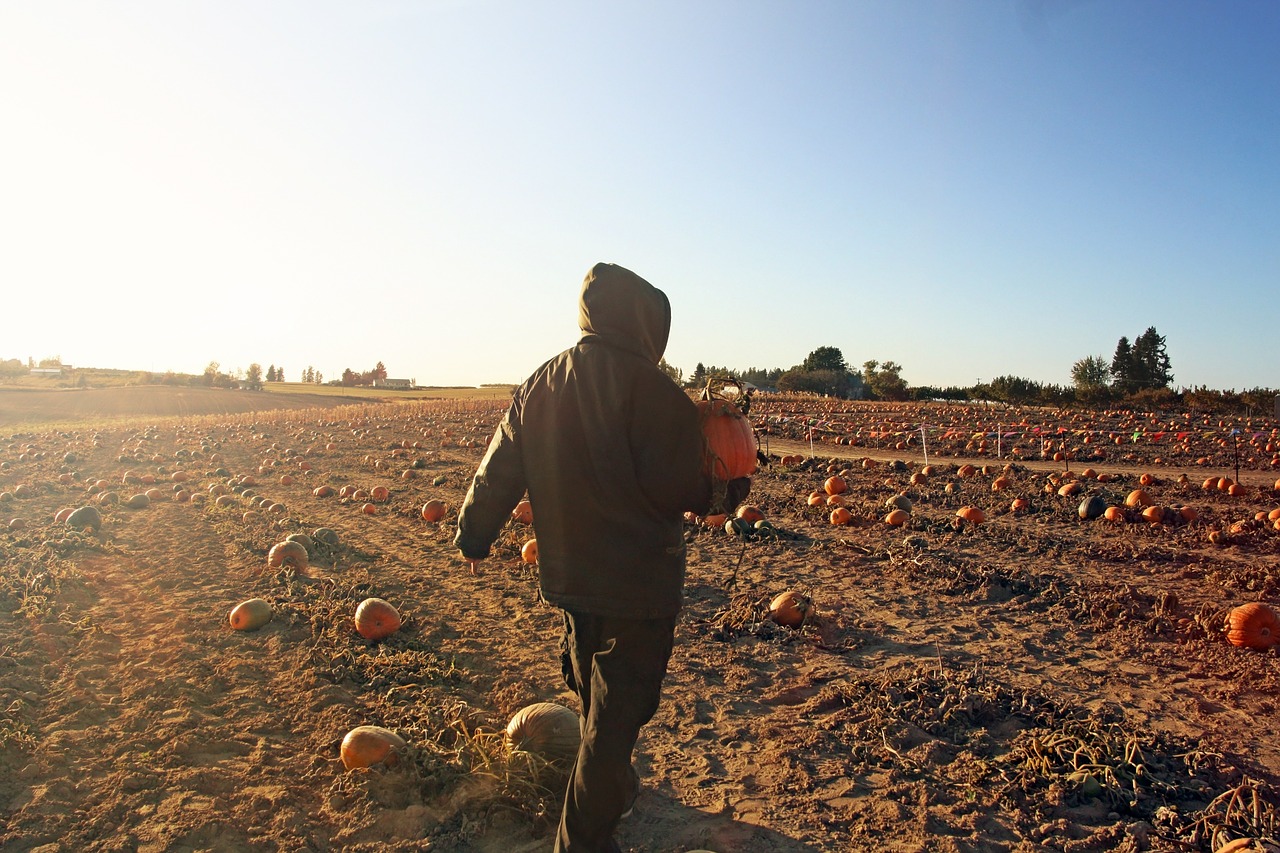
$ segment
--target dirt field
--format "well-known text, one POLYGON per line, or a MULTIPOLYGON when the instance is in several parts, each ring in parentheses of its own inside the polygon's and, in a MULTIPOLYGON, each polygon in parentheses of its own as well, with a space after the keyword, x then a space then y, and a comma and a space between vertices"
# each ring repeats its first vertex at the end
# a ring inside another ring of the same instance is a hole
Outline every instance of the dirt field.
MULTIPOLYGON (((1049 424, 1019 427, 1022 457, 1006 470, 958 413, 953 439, 930 437, 933 469, 922 479, 923 452, 876 407, 808 413, 761 406, 772 464, 756 477, 751 499, 774 527, 749 540, 691 522, 687 600, 662 708, 643 734, 636 761, 645 787, 618 840, 631 853, 859 851, 1213 851, 1234 838, 1259 839, 1250 849, 1280 850, 1279 652, 1236 649, 1221 638, 1226 610, 1247 600, 1280 603, 1280 533, 1253 518, 1279 506, 1269 456, 1237 445, 1197 433, 1205 448, 1133 439, 1098 456, 1079 440, 1062 464, 1041 457, 1049 424), (1197 520, 1150 524, 1131 508, 1120 522, 1079 518, 1083 496, 1121 505, 1144 472, 1156 478, 1145 490, 1160 507, 1193 507, 1197 520), (834 473, 844 476, 852 523, 835 527, 807 498, 834 473), (805 626, 787 629, 768 619, 768 601, 789 588, 813 600, 805 626), (886 501, 901 494, 912 502, 904 527, 885 525, 886 501), (1243 496, 1203 487, 1205 477, 1230 475, 1248 486, 1243 496), (984 524, 957 523, 962 505, 984 508, 984 524), (814 423, 823 430, 811 456, 807 437, 814 423)), ((536 569, 518 556, 533 529, 512 523, 478 578, 462 570, 451 546, 455 512, 503 403, 463 401, 214 414, 181 396, 147 418, 36 431, 0 418, 0 849, 18 851, 436 850, 505 853, 546 850, 558 807, 554 768, 532 776, 527 761, 507 754, 499 733, 516 709, 543 700, 575 705, 558 676, 558 614, 536 600, 536 569), (398 767, 346 772, 337 752, 344 733, 362 723, 392 727, 411 745, 398 767), (351 628, 356 603, 374 595, 396 604, 406 624, 389 639, 371 644, 351 628), (306 570, 268 568, 268 551, 287 534, 335 530, 337 546, 314 545, 306 570), (257 632, 231 631, 227 612, 252 596, 272 602, 274 618, 257 632), (97 506, 102 529, 80 534, 53 520, 61 508, 97 506), (389 489, 386 501, 314 496, 322 485, 389 489), (432 497, 449 505, 443 521, 427 524, 418 511, 432 497), (123 502, 157 488, 143 509, 123 502)))
POLYGON ((155 385, 88 389, 49 390, 10 387, 0 388, 0 428, 13 430, 30 423, 78 423, 111 419, 239 414, 244 412, 349 405, 359 400, 325 395, 290 395, 286 397, 262 392, 194 387, 175 387, 155 385))

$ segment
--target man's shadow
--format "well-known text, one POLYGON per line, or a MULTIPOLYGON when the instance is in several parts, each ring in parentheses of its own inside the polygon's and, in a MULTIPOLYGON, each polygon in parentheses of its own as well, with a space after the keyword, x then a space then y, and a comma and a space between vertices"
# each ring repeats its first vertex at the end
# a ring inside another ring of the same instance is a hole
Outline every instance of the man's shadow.
POLYGON ((634 812, 619 825, 615 833, 615 838, 622 850, 637 853, 680 853, 684 851, 709 850, 718 853, 821 853, 819 848, 769 828, 735 819, 731 809, 697 808, 687 805, 661 791, 645 788, 637 801, 634 812))

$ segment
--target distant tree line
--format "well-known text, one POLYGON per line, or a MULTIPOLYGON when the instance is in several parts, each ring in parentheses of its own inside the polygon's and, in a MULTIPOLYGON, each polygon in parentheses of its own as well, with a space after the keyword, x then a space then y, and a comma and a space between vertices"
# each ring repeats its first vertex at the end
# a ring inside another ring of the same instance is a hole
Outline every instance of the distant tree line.
POLYGON ((387 378, 387 370, 380 360, 373 369, 359 373, 354 372, 349 368, 344 369, 341 379, 341 386, 366 386, 387 378))
MULTIPOLYGON (((859 371, 850 368, 839 348, 824 345, 812 351, 802 363, 789 369, 764 369, 753 367, 742 370, 698 363, 684 386, 701 389, 710 382, 729 381, 746 382, 764 390, 792 393, 810 393, 839 398, 894 401, 921 400, 986 401, 1020 405, 1042 405, 1060 407, 1155 409, 1185 409, 1204 412, 1273 411, 1277 389, 1259 387, 1240 392, 1211 390, 1204 387, 1176 390, 1171 387, 1174 377, 1165 337, 1151 326, 1135 339, 1121 337, 1110 360, 1100 355, 1085 356, 1071 366, 1071 385, 1059 385, 1008 375, 969 386, 911 386, 902 378, 902 366, 892 361, 867 360, 859 371)), ((677 382, 682 382, 679 370, 667 370, 677 382)))

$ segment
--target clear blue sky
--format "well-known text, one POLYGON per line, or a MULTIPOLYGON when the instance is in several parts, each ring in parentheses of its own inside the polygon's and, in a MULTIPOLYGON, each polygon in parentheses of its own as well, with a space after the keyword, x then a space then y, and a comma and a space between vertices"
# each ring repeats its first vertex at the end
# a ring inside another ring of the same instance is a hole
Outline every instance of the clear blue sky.
POLYGON ((69 364, 185 372, 279 364, 293 380, 310 364, 330 378, 383 361, 392 375, 434 385, 514 382, 578 338, 576 300, 583 273, 598 259, 626 265, 669 293, 675 314, 667 359, 688 374, 700 362, 735 368, 793 367, 819 346, 838 346, 850 363, 895 360, 911 385, 966 386, 1004 374, 1069 385, 1071 364, 1155 326, 1166 339, 1177 387, 1280 387, 1280 307, 1280 2, 1002 0, 998 2, 638 0, 634 2, 200 0, 0 0, 0 358, 61 356, 69 364))

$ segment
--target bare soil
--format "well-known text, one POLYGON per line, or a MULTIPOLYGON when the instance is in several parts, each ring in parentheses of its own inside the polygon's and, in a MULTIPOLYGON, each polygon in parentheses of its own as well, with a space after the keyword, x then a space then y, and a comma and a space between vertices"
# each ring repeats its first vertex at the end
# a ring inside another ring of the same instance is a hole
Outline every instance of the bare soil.
MULTIPOLYGON (((1234 474, 1235 445, 1217 444, 1208 468, 1139 441, 1095 462, 1024 458, 1011 463, 938 440, 925 481, 921 448, 870 436, 883 410, 847 411, 814 450, 786 417, 764 411, 771 463, 756 476, 751 500, 773 525, 748 539, 690 522, 688 595, 662 705, 637 748, 644 791, 617 838, 631 853, 852 851, 1213 851, 1235 837, 1259 839, 1251 849, 1280 849, 1279 652, 1232 648, 1221 636, 1227 610, 1246 601, 1280 602, 1280 533, 1251 519, 1278 506, 1268 459, 1245 462, 1246 495, 1203 489, 1202 478, 1234 474), (1131 510, 1123 524, 1079 518, 1084 495, 1119 505, 1144 472, 1157 478, 1146 490, 1160 506, 1193 506, 1199 520, 1152 525, 1131 510), (834 472, 846 478, 852 523, 836 527, 806 499, 834 472), (788 589, 813 601, 804 626, 788 629, 769 619, 769 600, 788 589), (913 502, 905 527, 885 525, 886 500, 901 493, 913 502), (988 519, 978 526, 956 522, 961 505, 982 506, 988 519), (833 443, 861 418, 862 445, 833 443), (1076 477, 1083 492, 1063 498, 1056 489, 1076 477), (1010 512, 1013 497, 1029 500, 1027 512, 1010 512), (796 451, 807 459, 785 467, 779 459, 796 451), (1086 464, 1113 480, 1082 476, 1086 464), (1013 485, 992 491, 999 472, 1013 485)), ((465 572, 450 545, 457 508, 503 404, 465 401, 215 414, 177 398, 142 420, 9 433, 0 442, 0 849, 19 851, 437 850, 500 853, 547 850, 560 803, 556 771, 508 754, 499 735, 514 711, 537 700, 574 705, 557 668, 558 612, 538 601, 536 569, 518 554, 535 529, 512 523, 478 577, 465 572), (347 771, 338 758, 343 734, 363 723, 396 729, 411 745, 397 766, 347 771), (395 603, 406 623, 393 637, 372 644, 351 628, 356 603, 372 595, 395 603), (306 569, 269 568, 268 551, 287 534, 336 531, 340 544, 315 547, 306 569), (227 612, 252 596, 272 602, 274 619, 255 632, 231 631, 227 612), (100 531, 80 534, 53 520, 59 509, 92 504, 104 517, 100 531), (320 484, 389 489, 386 502, 314 496, 320 484), (445 520, 427 524, 418 510, 431 497, 448 503, 445 520), (141 510, 102 499, 163 490, 141 510)))
POLYGON ((0 427, 19 430, 25 424, 64 423, 68 424, 131 418, 166 418, 180 416, 223 415, 280 409, 327 408, 356 403, 356 399, 320 394, 278 395, 260 391, 198 387, 180 387, 157 385, 140 385, 100 388, 55 390, 15 387, 0 387, 0 427))

